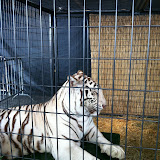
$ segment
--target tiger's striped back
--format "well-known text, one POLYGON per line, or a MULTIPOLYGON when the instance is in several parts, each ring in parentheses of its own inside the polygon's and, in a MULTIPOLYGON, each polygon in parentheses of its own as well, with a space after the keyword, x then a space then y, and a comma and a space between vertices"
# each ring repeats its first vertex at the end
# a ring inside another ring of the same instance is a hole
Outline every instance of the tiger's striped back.
MULTIPOLYGON (((0 126, 1 132, 0 137, 2 149, 2 153, 7 156, 9 155, 14 157, 24 155, 31 153, 35 150, 41 152, 43 152, 44 148, 44 127, 40 127, 39 121, 40 122, 44 123, 43 116, 43 109, 42 104, 32 105, 27 105, 19 107, 11 108, 7 110, 3 110, 0 115, 0 126), (34 138, 34 144, 33 141, 33 135, 35 135, 34 138)), ((11 159, 11 156, 7 158, 11 159)))

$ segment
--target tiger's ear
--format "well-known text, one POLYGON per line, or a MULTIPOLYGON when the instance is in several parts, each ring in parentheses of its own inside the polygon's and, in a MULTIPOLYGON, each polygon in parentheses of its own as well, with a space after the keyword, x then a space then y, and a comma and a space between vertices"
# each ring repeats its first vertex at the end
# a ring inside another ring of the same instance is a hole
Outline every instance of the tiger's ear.
POLYGON ((78 75, 83 75, 84 74, 83 71, 79 70, 77 72, 78 75))
POLYGON ((70 81, 70 85, 71 87, 75 86, 78 82, 73 76, 69 76, 71 77, 67 76, 67 80, 70 81))

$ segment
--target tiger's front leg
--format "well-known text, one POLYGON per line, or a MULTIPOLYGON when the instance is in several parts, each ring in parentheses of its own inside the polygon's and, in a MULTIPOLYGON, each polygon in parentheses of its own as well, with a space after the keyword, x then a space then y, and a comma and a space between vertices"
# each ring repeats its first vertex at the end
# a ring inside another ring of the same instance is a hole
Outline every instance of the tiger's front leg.
MULTIPOLYGON (((84 157, 84 160, 96 160, 96 157, 95 157, 86 151, 84 150, 83 152, 83 149, 76 144, 76 142, 69 140, 63 139, 65 140, 58 140, 58 147, 57 146, 57 142, 55 139, 54 142, 54 147, 52 149, 52 156, 57 160, 57 159, 60 160, 83 160, 84 157), (58 152, 57 153, 57 148, 58 148, 58 152)), ((97 160, 99 160, 98 157, 97 160)), ((52 143, 53 145, 53 140, 52 143)))
POLYGON ((120 160, 125 158, 125 153, 124 151, 120 146, 111 144, 111 142, 106 139, 93 123, 91 128, 88 133, 86 137, 88 141, 95 142, 96 142, 96 138, 97 139, 97 143, 98 142, 101 149, 101 153, 106 153, 107 155, 113 157, 111 158, 116 158, 120 159, 120 160))

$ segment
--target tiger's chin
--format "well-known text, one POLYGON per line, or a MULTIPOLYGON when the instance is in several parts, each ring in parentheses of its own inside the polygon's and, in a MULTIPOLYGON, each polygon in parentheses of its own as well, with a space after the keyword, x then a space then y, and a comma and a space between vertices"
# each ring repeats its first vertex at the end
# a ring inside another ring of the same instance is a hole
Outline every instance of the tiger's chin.
POLYGON ((99 110, 90 110, 89 113, 90 115, 95 116, 99 115, 102 109, 97 109, 99 110))

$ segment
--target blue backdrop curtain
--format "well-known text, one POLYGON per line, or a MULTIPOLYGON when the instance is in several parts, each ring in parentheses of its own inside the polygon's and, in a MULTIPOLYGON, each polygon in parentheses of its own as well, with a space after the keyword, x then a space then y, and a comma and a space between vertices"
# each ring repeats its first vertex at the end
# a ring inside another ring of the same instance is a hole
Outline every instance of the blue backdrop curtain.
POLYGON ((87 33, 87 29, 85 26, 85 38, 83 35, 83 15, 71 14, 70 23, 70 55, 71 59, 69 61, 69 50, 68 27, 68 16, 66 15, 61 15, 57 16, 57 37, 58 47, 57 51, 58 55, 57 54, 58 60, 58 85, 62 86, 61 85, 66 81, 66 78, 69 74, 69 64, 70 66, 70 74, 74 74, 75 73, 79 70, 83 70, 84 72, 90 76, 91 70, 90 47, 88 46, 87 48, 87 39, 88 41, 87 33), (83 54, 83 47, 85 47, 84 50, 84 57, 83 54), (83 45, 83 41, 85 41, 85 45, 83 45))
MULTIPOLYGON (((54 65, 55 59, 54 60, 55 54, 57 54, 57 85, 60 86, 65 82, 67 77, 69 74, 69 69, 68 36, 68 18, 66 14, 60 15, 56 14, 57 34, 57 53, 54 52, 54 43, 53 39, 54 35, 49 35, 54 33, 49 24, 50 22, 49 20, 50 14, 42 11, 42 16, 40 17, 39 9, 35 8, 31 6, 28 6, 28 23, 27 25, 26 12, 26 5, 18 1, 15 1, 14 9, 14 18, 13 15, 13 11, 12 0, 7 0, 2 2, 2 24, 0 21, 0 26, 2 30, 0 37, 0 56, 8 59, 11 58, 21 58, 23 65, 23 71, 24 91, 25 93, 40 94, 39 92, 51 95, 51 84, 55 85, 54 65), (52 32, 49 32, 51 28, 52 32), (28 36, 26 35, 28 30, 28 36), (53 66, 51 69, 51 65, 53 66)), ((70 73, 73 74, 79 70, 83 70, 83 63, 84 65, 84 72, 90 74, 91 64, 89 59, 85 59, 84 64, 83 61, 84 58, 90 58, 90 52, 89 45, 87 51, 87 32, 85 32, 85 37, 83 37, 83 15, 71 14, 70 41, 70 73), (83 41, 85 41, 85 57, 83 57, 83 41)), ((2 66, 3 60, 0 63, 0 76, 4 71, 2 66)), ((18 85, 18 77, 16 82, 18 85)))

